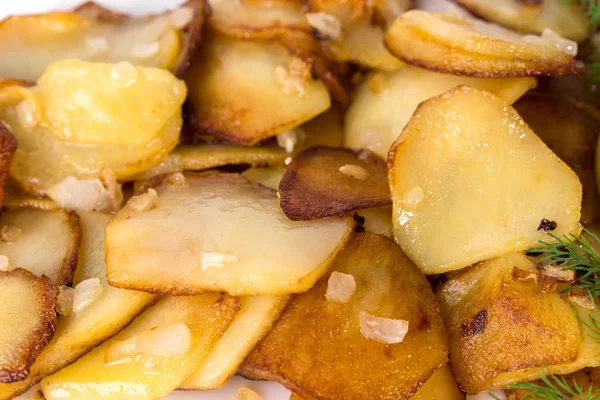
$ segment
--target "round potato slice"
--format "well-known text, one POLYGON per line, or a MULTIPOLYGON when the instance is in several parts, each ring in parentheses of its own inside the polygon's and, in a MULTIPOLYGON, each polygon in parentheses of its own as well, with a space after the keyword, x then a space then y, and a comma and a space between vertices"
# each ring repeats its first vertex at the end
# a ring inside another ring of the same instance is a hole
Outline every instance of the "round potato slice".
POLYGON ((71 12, 54 12, 36 15, 12 16, 0 22, 0 51, 4 55, 0 63, 0 76, 35 81, 51 63, 64 59, 74 58, 88 61, 114 63, 125 61, 141 66, 168 68, 178 76, 182 76, 195 52, 208 6, 203 0, 191 0, 178 8, 161 14, 136 17, 116 13, 89 2, 71 12))
POLYGON ((55 307, 57 292, 47 277, 38 277, 23 269, 15 269, 11 271, 0 271, 0 383, 4 384, 21 381, 27 377, 30 367, 52 338, 54 334, 56 319, 55 307))
POLYGON ((108 225, 106 232, 106 246, 107 276, 111 286, 159 293, 190 294, 206 291, 223 291, 238 295, 277 295, 307 291, 326 270, 348 239, 354 227, 353 219, 349 217, 300 222, 290 221, 281 210, 273 190, 251 183, 237 174, 215 174, 178 173, 159 177, 150 181, 146 192, 133 197, 108 225))
POLYGON ((492 24, 472 18, 467 19, 435 13, 413 10, 405 13, 393 22, 386 34, 386 43, 391 52, 407 63, 431 70, 459 75, 500 78, 530 76, 543 76, 576 75, 584 72, 583 63, 574 59, 577 49, 576 43, 568 42, 552 33, 540 37, 530 35, 526 37, 492 24))
POLYGON ((435 299, 428 282, 422 274, 393 241, 380 235, 365 232, 354 234, 329 271, 351 275, 356 284, 356 290, 347 303, 337 303, 326 299, 331 274, 327 274, 307 292, 294 297, 272 329, 242 364, 241 373, 248 377, 277 381, 304 398, 325 400, 332 399, 362 400, 367 399, 409 399, 447 360, 447 342, 444 328, 435 299), (359 322, 365 313, 384 318, 408 321, 408 331, 401 342, 387 344, 364 336, 364 326, 359 322))

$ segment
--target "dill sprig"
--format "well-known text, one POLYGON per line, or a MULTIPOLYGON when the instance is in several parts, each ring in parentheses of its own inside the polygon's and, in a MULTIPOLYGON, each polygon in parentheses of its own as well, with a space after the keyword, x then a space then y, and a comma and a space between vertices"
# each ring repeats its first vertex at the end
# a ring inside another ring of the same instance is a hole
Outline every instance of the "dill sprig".
MULTIPOLYGON (((600 25, 600 6, 596 0, 580 0, 580 3, 585 10, 587 14, 590 27, 595 31, 600 25)), ((573 2, 573 0, 570 0, 566 2, 573 2)))

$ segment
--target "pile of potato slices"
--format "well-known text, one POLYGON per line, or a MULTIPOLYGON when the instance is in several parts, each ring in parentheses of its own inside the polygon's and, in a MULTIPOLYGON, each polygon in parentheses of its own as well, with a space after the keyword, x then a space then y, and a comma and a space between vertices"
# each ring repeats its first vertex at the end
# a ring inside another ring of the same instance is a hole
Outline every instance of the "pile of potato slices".
MULTIPOLYGON (((527 390, 503 390, 514 384, 540 380, 540 368, 584 385, 600 384, 600 345, 585 322, 597 312, 593 298, 564 294, 574 275, 541 267, 527 251, 563 236, 600 231, 600 199, 595 162, 600 120, 597 98, 586 80, 584 63, 593 46, 585 14, 578 5, 555 0, 533 2, 461 0, 444 13, 418 9, 410 0, 190 0, 174 9, 148 16, 128 16, 87 2, 73 11, 10 17, 0 23, 0 266, 0 399, 159 400, 175 390, 203 391, 219 389, 237 373, 249 379, 275 381, 290 389, 294 400, 458 400, 489 391, 513 399, 527 398, 527 390)), ((259 394, 241 387, 239 399, 256 400, 259 394)))

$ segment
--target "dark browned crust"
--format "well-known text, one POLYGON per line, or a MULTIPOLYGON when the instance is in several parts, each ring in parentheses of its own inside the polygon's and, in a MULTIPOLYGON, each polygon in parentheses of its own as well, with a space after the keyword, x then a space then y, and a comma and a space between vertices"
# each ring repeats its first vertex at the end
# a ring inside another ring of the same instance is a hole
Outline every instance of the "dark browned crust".
POLYGON ((82 230, 79 217, 77 213, 73 211, 64 211, 66 217, 70 235, 69 242, 69 247, 65 255, 56 285, 60 286, 64 285, 71 286, 73 281, 73 277, 78 263, 78 254, 82 238, 82 230))
POLYGON ((34 363, 37 357, 46 347, 54 335, 57 317, 55 310, 57 291, 48 278, 44 276, 37 277, 27 270, 17 268, 11 271, 0 271, 0 279, 7 277, 22 279, 29 281, 36 296, 32 301, 36 301, 35 307, 38 309, 39 319, 37 326, 29 336, 26 343, 22 344, 23 359, 13 360, 14 365, 10 366, 4 366, 0 368, 0 383, 4 384, 21 381, 27 378, 29 374, 31 365, 34 363))
POLYGON ((470 336, 484 332, 487 320, 487 310, 482 310, 468 320, 461 323, 460 328, 460 332, 462 337, 470 336))
MULTIPOLYGON (((190 7, 194 9, 194 13, 191 22, 180 31, 183 41, 182 51, 180 53, 172 71, 177 78, 182 78, 191 64, 191 62, 197 51, 202 34, 202 29, 206 20, 210 14, 210 7, 207 0, 190 0, 178 7, 190 7)), ((126 14, 107 9, 93 2, 87 2, 74 9, 73 12, 85 18, 101 22, 110 23, 117 23, 126 21, 130 19, 137 18, 126 14)), ((161 14, 150 14, 139 18, 149 20, 161 14)))
POLYGON ((4 124, 0 120, 0 207, 2 206, 4 199, 4 186, 8 179, 10 167, 17 147, 17 142, 14 136, 4 124))
POLYGON ((279 191, 282 211, 292 220, 307 220, 340 215, 360 209, 390 205, 392 204, 387 178, 387 171, 385 162, 370 152, 363 150, 318 146, 305 150, 296 156, 288 166, 279 186, 279 191), (346 164, 358 165, 370 173, 366 181, 342 174, 338 169, 346 164))

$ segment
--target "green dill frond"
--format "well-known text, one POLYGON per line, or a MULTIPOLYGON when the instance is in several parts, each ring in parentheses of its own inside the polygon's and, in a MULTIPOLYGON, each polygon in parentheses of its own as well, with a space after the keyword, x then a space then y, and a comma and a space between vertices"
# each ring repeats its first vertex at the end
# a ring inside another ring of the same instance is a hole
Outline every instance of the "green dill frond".
POLYGON ((581 0, 580 2, 586 11, 590 27, 595 31, 600 25, 600 6, 596 0, 581 0))

